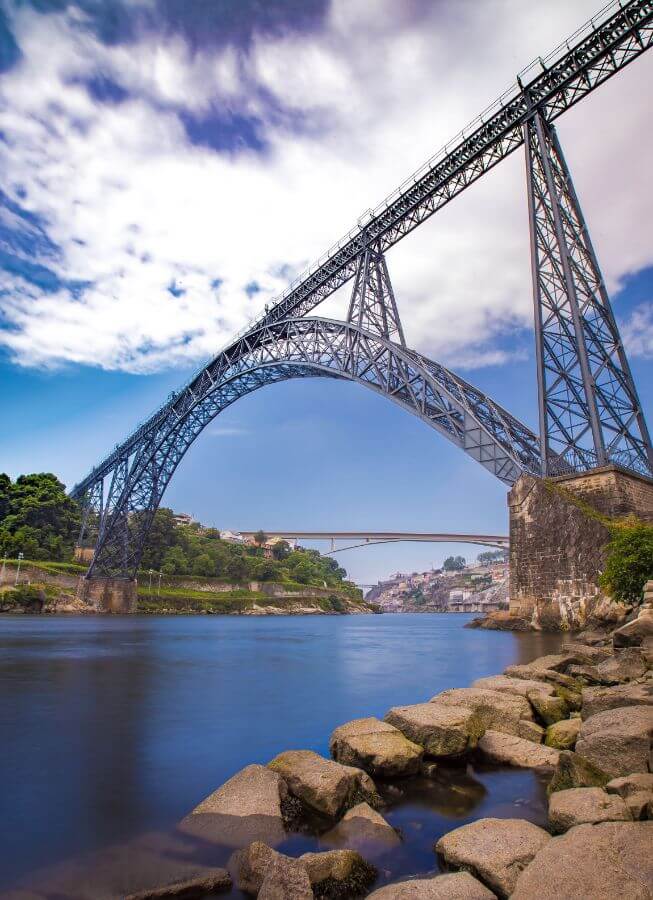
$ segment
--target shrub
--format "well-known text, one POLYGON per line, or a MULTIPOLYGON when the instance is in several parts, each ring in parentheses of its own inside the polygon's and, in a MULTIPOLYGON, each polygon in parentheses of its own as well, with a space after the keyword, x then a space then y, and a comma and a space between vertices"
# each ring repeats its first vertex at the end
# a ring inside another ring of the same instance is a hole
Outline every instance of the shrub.
POLYGON ((7 598, 15 605, 28 609, 36 608, 41 609, 45 602, 45 591, 35 585, 21 584, 8 594, 7 598))
POLYGON ((611 528, 612 538, 606 546, 606 566, 600 580, 601 586, 615 599, 624 603, 638 603, 641 599, 645 581, 653 577, 653 526, 636 520, 627 520, 611 528))

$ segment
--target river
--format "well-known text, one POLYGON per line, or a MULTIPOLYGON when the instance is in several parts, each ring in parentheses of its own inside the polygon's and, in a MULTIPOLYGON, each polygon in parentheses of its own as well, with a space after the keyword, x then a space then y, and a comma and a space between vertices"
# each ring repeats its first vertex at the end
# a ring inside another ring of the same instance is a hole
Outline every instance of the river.
MULTIPOLYGON (((252 762, 266 762, 281 750, 307 748, 328 755, 328 739, 333 727, 355 717, 384 714, 391 706, 424 701, 445 688, 469 685, 473 680, 553 650, 559 645, 559 636, 478 631, 462 628, 469 616, 458 614, 408 614, 400 615, 323 617, 0 617, 0 798, 0 883, 3 887, 40 869, 135 839, 146 831, 166 830, 237 770, 252 762)), ((386 817, 396 826, 414 833, 410 851, 399 855, 394 875, 434 868, 433 841, 441 833, 478 815, 526 815, 539 822, 544 814, 542 785, 531 772, 479 767, 450 773, 452 789, 427 783, 398 794, 386 817)))

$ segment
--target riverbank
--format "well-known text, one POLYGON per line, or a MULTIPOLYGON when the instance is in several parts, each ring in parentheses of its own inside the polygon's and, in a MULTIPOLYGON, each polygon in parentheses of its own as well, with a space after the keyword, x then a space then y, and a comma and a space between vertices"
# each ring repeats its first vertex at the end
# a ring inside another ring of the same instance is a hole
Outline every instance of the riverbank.
MULTIPOLYGON (((455 774, 495 767, 497 772, 531 772, 549 786, 550 798, 540 814, 519 813, 523 783, 505 806, 488 810, 490 816, 468 816, 460 828, 445 828, 430 840, 430 863, 423 853, 421 866, 410 869, 411 882, 381 887, 370 896, 380 897, 582 897, 649 896, 637 890, 653 890, 653 875, 647 870, 652 823, 646 821, 653 798, 649 759, 652 729, 651 611, 614 633, 585 633, 560 647, 560 652, 506 668, 502 675, 487 675, 466 688, 443 690, 424 703, 391 708, 383 718, 367 717, 336 727, 330 738, 331 759, 309 750, 279 752, 267 765, 248 765, 199 804, 180 824, 168 847, 178 859, 183 846, 187 862, 177 865, 177 883, 196 876, 227 891, 229 883, 261 897, 358 897, 392 878, 393 860, 412 841, 429 842, 406 826, 399 835, 388 819, 394 791, 420 796, 456 785, 455 774), (204 848, 202 865, 189 854, 189 840, 204 848), (617 871, 613 862, 616 847, 623 859, 617 871)), ((153 885, 166 883, 165 896, 175 896, 171 866, 129 888, 139 897, 159 896, 153 885)))

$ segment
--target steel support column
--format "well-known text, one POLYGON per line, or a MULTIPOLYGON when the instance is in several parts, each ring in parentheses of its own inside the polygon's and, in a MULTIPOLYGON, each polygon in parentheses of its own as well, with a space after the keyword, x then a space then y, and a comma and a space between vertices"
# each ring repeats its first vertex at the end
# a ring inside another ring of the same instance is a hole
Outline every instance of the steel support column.
POLYGON ((615 462, 649 475, 653 473, 653 450, 644 417, 600 269, 555 130, 538 110, 524 127, 525 136, 531 245, 542 469, 544 474, 559 474, 565 471, 582 470, 615 462))
POLYGON ((404 335, 384 255, 378 248, 367 246, 358 259, 347 320, 361 330, 380 335, 386 339, 398 342, 401 346, 406 347, 404 335))

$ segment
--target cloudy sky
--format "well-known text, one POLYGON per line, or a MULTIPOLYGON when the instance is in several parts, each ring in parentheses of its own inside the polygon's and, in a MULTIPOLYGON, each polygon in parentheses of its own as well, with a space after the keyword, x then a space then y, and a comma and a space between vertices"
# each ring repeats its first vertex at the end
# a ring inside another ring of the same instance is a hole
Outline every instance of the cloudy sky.
MULTIPOLYGON (((545 54, 596 12, 596 0, 544 0, 538 5, 506 0, 93 0, 0 0, 0 368, 4 409, 0 465, 12 473, 52 468, 71 484, 292 279, 507 87, 534 57, 545 54)), ((214 422, 187 456, 165 501, 221 526, 505 530, 505 495, 501 485, 406 413, 352 385, 315 383, 278 385, 243 401, 214 422)), ((519 151, 387 255, 408 343, 464 374, 535 426, 532 319, 523 154, 519 151)), ((611 292, 646 408, 653 402, 653 189, 650 165, 652 54, 647 54, 559 120, 558 128, 611 292)), ((350 554, 344 560, 356 578, 370 580, 396 567, 420 567, 442 557, 440 549, 412 547, 350 554)), ((318 311, 342 317, 347 303, 346 288, 318 311)))

